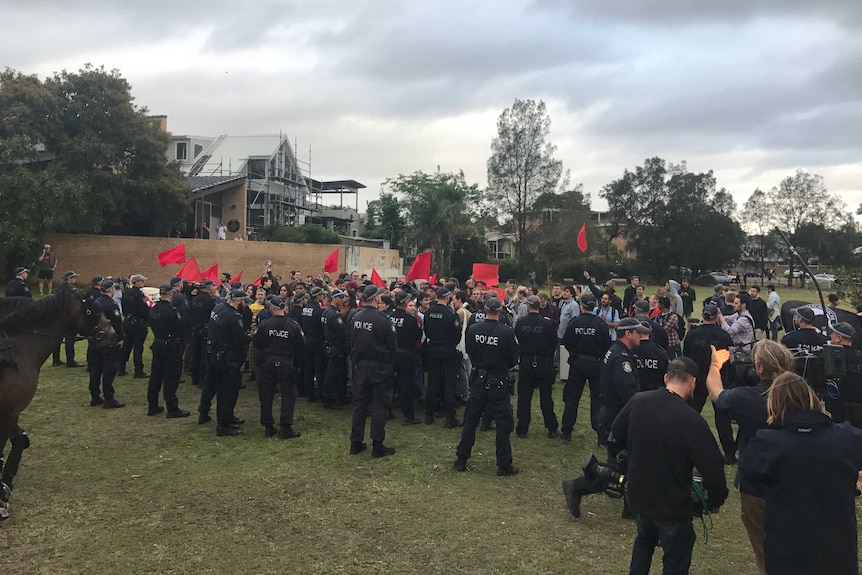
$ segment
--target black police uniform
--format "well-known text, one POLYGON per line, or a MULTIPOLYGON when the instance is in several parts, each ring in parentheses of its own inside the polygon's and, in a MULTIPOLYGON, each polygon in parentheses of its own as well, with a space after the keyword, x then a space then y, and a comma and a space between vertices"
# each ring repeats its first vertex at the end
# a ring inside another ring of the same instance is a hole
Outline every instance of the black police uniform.
POLYGON ((493 319, 487 319, 472 326, 467 332, 465 343, 467 353, 471 360, 473 369, 470 378, 470 393, 465 413, 461 439, 456 449, 456 454, 460 462, 465 462, 470 458, 475 439, 476 429, 487 405, 491 404, 496 426, 496 461, 499 473, 504 474, 512 471, 512 456, 510 435, 514 428, 514 420, 509 395, 508 370, 516 365, 519 357, 519 346, 513 330, 493 319))
POLYGON ((605 321, 588 311, 582 311, 579 315, 571 320, 568 325, 562 341, 569 353, 569 376, 563 390, 564 409, 561 424, 561 431, 564 438, 569 438, 577 420, 579 404, 585 384, 588 380, 590 391, 590 413, 591 427, 598 432, 596 419, 600 405, 600 395, 599 384, 603 368, 603 359, 611 344, 608 325, 605 321))
POLYGON ((321 392, 324 407, 331 408, 339 407, 346 402, 347 360, 349 345, 347 326, 337 306, 330 306, 323 310, 322 316, 325 345, 324 350, 327 361, 321 392))
POLYGON ((415 383, 419 357, 419 345, 422 335, 422 330, 416 317, 399 308, 395 310, 390 319, 396 331, 397 339, 397 350, 394 362, 395 378, 399 396, 400 407, 405 421, 410 422, 415 421, 414 394, 415 383))
POLYGON ((251 340, 251 335, 244 326, 242 313, 225 303, 217 305, 213 310, 208 327, 208 348, 207 353, 208 361, 213 368, 213 385, 217 401, 217 419, 219 432, 226 430, 235 420, 234 411, 242 381, 241 367, 245 358, 244 349, 251 340))
POLYGON ((461 357, 456 347, 462 336, 460 319, 454 310, 437 302, 432 302, 424 316, 424 332, 427 339, 425 354, 428 366, 428 387, 425 404, 426 424, 432 424, 438 398, 442 395, 444 412, 446 418, 445 427, 457 427, 455 388, 461 357))
POLYGON ((258 351, 257 383, 260 406, 260 424, 268 428, 274 425, 273 412, 273 402, 277 388, 281 396, 281 403, 279 423, 283 433, 293 425, 299 379, 298 360, 304 353, 305 342, 303 333, 298 323, 286 316, 273 316, 259 325, 252 342, 258 351))
POLYGON ((617 340, 606 353, 602 367, 599 387, 601 403, 596 419, 597 429, 600 439, 606 440, 610 432, 612 424, 616 416, 629 399, 640 391, 639 378, 635 362, 635 358, 628 348, 621 341, 617 340))
POLYGON ((807 353, 818 351, 828 342, 828 338, 817 330, 808 328, 803 328, 788 332, 782 339, 780 343, 791 350, 807 353))
POLYGON ((558 421, 554 411, 554 404, 552 396, 552 388, 556 375, 554 364, 554 357, 558 342, 555 328, 552 322, 537 313, 530 313, 518 321, 514 329, 520 348, 517 415, 518 420, 516 430, 518 436, 526 436, 531 422, 531 406, 534 389, 539 389, 540 405, 545 426, 550 436, 556 436, 558 421))
POLYGON ((316 381, 322 395, 325 378, 327 359, 325 352, 325 345, 322 316, 323 310, 317 301, 309 299, 302 309, 302 316, 300 324, 305 335, 306 340, 303 378, 304 384, 304 395, 311 401, 316 401, 318 394, 315 385, 316 381))
POLYGON ((656 321, 656 316, 650 320, 650 327, 652 331, 650 335, 650 340, 666 351, 668 351, 669 343, 667 332, 663 326, 656 321))
POLYGON ((211 313, 217 302, 215 297, 207 292, 202 291, 193 298, 190 308, 191 334, 191 351, 189 360, 191 369, 191 377, 193 385, 203 387, 203 381, 208 373, 208 366, 205 355, 208 326, 211 313))
POLYGON ((644 340, 639 345, 632 349, 632 353, 636 361, 636 368, 638 372, 640 382, 641 390, 645 391, 649 390, 660 389, 664 387, 664 376, 667 372, 669 361, 668 355, 666 351, 651 340, 644 340))
POLYGON ((126 372, 126 365, 130 356, 132 354, 136 378, 145 376, 143 359, 142 355, 144 343, 148 333, 147 323, 150 309, 140 288, 133 286, 129 290, 123 291, 122 304, 125 317, 124 326, 125 339, 123 344, 119 374, 123 376, 126 372))
MULTIPOLYGON (((107 345, 106 342, 97 342, 92 338, 88 354, 89 370, 89 389, 91 396, 91 405, 97 405, 101 403, 100 392, 100 384, 106 401, 110 403, 115 397, 113 382, 118 371, 120 350, 119 345, 107 345)), ((94 307, 103 314, 110 322, 117 336, 117 344, 122 341, 124 335, 122 318, 118 307, 112 298, 103 293, 96 301, 94 307)))
POLYGON ((165 293, 165 299, 160 299, 149 312, 149 324, 153 332, 153 342, 150 347, 152 351, 152 362, 147 394, 149 414, 160 413, 158 392, 162 389, 168 415, 175 416, 185 412, 181 412, 176 393, 182 369, 183 344, 181 319, 178 311, 168 300, 165 293))
POLYGON ((5 291, 5 295, 8 297, 25 297, 32 298, 32 294, 29 286, 25 280, 15 277, 6 284, 5 291))
POLYGON ((846 374, 837 381, 833 381, 829 388, 830 393, 825 399, 826 408, 832 416, 832 420, 836 422, 846 421, 857 427, 862 427, 862 351, 850 346, 842 346, 846 374), (837 384, 837 391, 834 385, 837 384))
POLYGON ((370 405, 371 411, 371 426, 370 435, 375 447, 382 447, 385 436, 385 424, 388 418, 392 397, 392 362, 397 349, 397 338, 394 327, 390 321, 372 305, 365 305, 352 316, 350 327, 351 352, 353 363, 353 373, 352 382, 353 404, 352 426, 350 437, 353 452, 359 452, 365 432, 365 422, 370 405))

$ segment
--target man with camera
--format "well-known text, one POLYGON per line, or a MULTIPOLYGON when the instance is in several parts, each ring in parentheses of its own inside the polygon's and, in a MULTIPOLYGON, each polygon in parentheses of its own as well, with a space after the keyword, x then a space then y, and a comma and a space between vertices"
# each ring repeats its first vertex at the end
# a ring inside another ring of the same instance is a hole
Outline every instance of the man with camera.
POLYGON ((665 379, 665 388, 636 394, 622 409, 614 421, 612 429, 612 440, 628 452, 627 473, 625 477, 627 502, 636 519, 637 536, 634 542, 629 574, 648 575, 653 554, 660 541, 663 552, 663 573, 688 573, 695 539, 693 526, 692 475, 695 467, 700 474, 705 491, 705 507, 713 512, 723 504, 728 494, 720 451, 706 421, 689 407, 688 402, 695 388, 698 368, 692 359, 684 357, 671 360, 665 379))

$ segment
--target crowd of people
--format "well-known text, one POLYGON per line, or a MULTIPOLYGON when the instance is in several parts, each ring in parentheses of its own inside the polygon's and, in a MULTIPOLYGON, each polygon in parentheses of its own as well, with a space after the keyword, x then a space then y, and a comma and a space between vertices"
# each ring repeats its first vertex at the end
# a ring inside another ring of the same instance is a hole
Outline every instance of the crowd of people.
MULTIPOLYGON (((716 511, 728 496, 723 467, 740 463, 734 484, 740 490, 741 514, 760 573, 856 573, 856 542, 853 498, 862 461, 862 431, 840 420, 859 422, 862 412, 862 353, 854 348, 855 329, 847 323, 835 323, 823 334, 813 326, 813 310, 801 306, 780 343, 780 299, 772 284, 764 301, 759 285, 742 292, 719 284, 701 301, 688 281, 670 281, 650 294, 634 276, 619 297, 615 281, 601 285, 586 271, 583 285, 554 284, 548 293, 531 286, 508 285, 502 293, 478 279, 410 282, 403 275, 382 288, 358 273, 311 277, 294 270, 286 279, 275 275, 268 261, 262 275, 251 286, 232 281, 230 276, 190 284, 177 276, 159 287, 159 300, 153 304, 142 290, 148 278, 135 273, 124 287, 114 278, 93 277, 89 296, 107 320, 86 351, 92 407, 123 408, 112 387, 132 359, 134 377, 148 379, 147 414, 183 419, 191 413, 179 407, 176 391, 184 370, 200 391, 197 424, 208 424, 216 400, 216 436, 238 436, 245 421, 234 413, 245 370, 256 383, 265 437, 300 438, 293 422, 298 397, 335 411, 352 404, 348 452, 354 456, 366 451, 366 419, 370 411, 371 457, 393 456, 395 449, 385 444, 387 423, 400 415, 402 425, 435 425, 461 430, 453 469, 466 472, 477 430, 495 430, 497 476, 516 475, 510 435, 525 439, 530 431, 533 394, 537 391, 546 437, 572 441, 584 388, 590 386, 589 427, 625 486, 624 514, 638 523, 630 573, 648 573, 654 548, 662 546, 665 573, 688 573, 695 537, 692 525, 691 484, 695 475, 705 488, 703 507, 716 511), (811 356, 828 342, 842 348, 849 368, 826 405, 799 376, 794 354, 811 356), (808 522, 819 524, 816 549, 789 526, 808 522), (700 414, 708 398, 712 402, 717 440, 700 414), (558 375, 563 385, 561 414, 557 417, 552 390, 558 375), (142 350, 152 330, 150 372, 145 371, 142 350), (819 503, 835 513, 835 523, 817 516, 819 503), (277 395, 281 397, 277 425, 272 408, 277 395), (813 485, 829 485, 827 495, 813 485), (509 395, 517 395, 515 413, 509 395)), ((582 497, 607 490, 607 481, 586 476, 562 482, 568 510, 580 518, 582 497)), ((19 267, 6 295, 23 295, 29 270, 19 267)), ((67 340, 65 366, 75 367, 74 348, 67 340)), ((74 283, 79 275, 66 271, 63 282, 74 283)), ((57 348, 53 365, 62 365, 57 348)))

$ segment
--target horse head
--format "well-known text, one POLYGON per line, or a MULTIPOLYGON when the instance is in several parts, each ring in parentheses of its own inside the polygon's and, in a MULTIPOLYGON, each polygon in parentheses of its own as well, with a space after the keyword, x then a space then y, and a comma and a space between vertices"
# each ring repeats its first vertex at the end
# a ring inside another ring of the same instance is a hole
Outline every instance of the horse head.
POLYGON ((79 288, 72 286, 64 286, 62 293, 69 303, 69 317, 70 323, 69 330, 86 337, 94 335, 103 315, 94 304, 79 288))

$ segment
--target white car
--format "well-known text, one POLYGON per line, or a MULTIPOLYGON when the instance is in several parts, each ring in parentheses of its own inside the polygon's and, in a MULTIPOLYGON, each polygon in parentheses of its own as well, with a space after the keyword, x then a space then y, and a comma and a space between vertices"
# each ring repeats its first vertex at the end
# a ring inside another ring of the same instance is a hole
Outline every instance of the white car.
POLYGON ((710 272, 709 275, 716 283, 737 283, 737 279, 735 275, 730 275, 723 272, 719 272, 710 272))
POLYGON ((813 276, 814 279, 819 282, 835 282, 837 279, 837 277, 831 274, 824 273, 820 273, 813 276))

